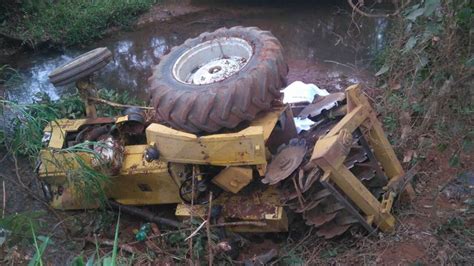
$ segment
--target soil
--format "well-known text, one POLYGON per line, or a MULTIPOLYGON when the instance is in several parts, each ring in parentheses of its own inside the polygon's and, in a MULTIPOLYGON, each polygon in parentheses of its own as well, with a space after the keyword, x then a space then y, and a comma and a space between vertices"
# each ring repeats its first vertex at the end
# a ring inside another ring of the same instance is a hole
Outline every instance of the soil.
MULTIPOLYGON (((450 157, 460 149, 451 146, 442 152, 437 149, 438 140, 433 140, 419 166, 419 170, 413 183, 417 197, 410 203, 396 202, 394 208, 397 225, 394 233, 380 233, 368 236, 363 230, 352 231, 337 239, 325 240, 312 236, 308 228, 303 226, 287 234, 278 234, 284 241, 265 239, 254 244, 250 243, 244 247, 239 259, 241 261, 266 252, 272 248, 279 248, 280 264, 286 257, 299 256, 309 264, 361 264, 394 265, 430 264, 468 264, 473 262, 473 236, 461 235, 454 230, 443 233, 439 230, 457 216, 463 218, 468 229, 474 227, 474 216, 468 212, 466 200, 474 198, 472 184, 466 189, 461 189, 457 177, 461 172, 474 172, 472 163, 474 159, 473 151, 461 152, 459 167, 453 167, 449 165, 450 157), (463 240, 465 244, 460 246, 455 238, 463 240), (454 197, 452 191, 457 193, 454 197)), ((53 211, 37 199, 42 199, 42 192, 30 162, 19 159, 17 178, 15 163, 12 157, 0 152, 0 185, 4 184, 6 194, 0 193, 5 199, 5 214, 41 211, 47 213, 38 220, 46 225, 38 234, 51 235, 54 241, 53 245, 48 246, 44 258, 50 265, 63 265, 82 252, 87 255, 95 253, 95 246, 86 239, 96 232, 101 240, 112 240, 116 214, 111 212, 84 211, 68 212, 53 211), (27 190, 20 184, 25 183, 27 190)), ((355 82, 363 81, 369 94, 374 96, 378 93, 369 70, 360 69, 350 64, 335 62, 310 62, 298 56, 293 56, 288 62, 289 67, 288 82, 299 80, 314 83, 330 92, 338 91, 355 82), (330 71, 332 67, 338 68, 333 75, 330 71)), ((137 25, 144 27, 158 21, 172 23, 178 18, 190 23, 182 17, 190 16, 194 23, 202 23, 211 17, 209 8, 195 5, 189 1, 177 4, 172 1, 164 5, 158 5, 138 19, 137 25), (209 16, 196 20, 193 16, 204 12, 209 16)), ((10 246, 1 246, 0 251, 0 263, 25 264, 31 259, 35 251, 27 238, 10 246)), ((138 228, 143 221, 124 215, 121 220, 121 230, 120 241, 129 246, 123 246, 122 255, 128 255, 126 250, 130 245, 133 249, 144 251, 148 248, 157 249, 149 243, 136 243, 133 230, 138 228)), ((101 256, 111 252, 111 246, 103 244, 100 249, 101 256)), ((400 159, 407 151, 396 147, 400 159)), ((200 31, 201 27, 192 26, 191 33, 200 31)), ((158 263, 164 257, 159 257, 150 263, 158 263)), ((411 167, 410 163, 403 165, 407 170, 411 167)), ((177 251, 174 246, 169 252, 177 251)), ((166 209, 156 211, 166 213, 166 209)))

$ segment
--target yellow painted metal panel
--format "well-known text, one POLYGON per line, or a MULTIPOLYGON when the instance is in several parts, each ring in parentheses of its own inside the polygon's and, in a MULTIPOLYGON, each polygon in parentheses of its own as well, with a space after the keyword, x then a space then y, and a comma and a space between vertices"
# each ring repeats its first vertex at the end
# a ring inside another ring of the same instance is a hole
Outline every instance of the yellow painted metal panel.
POLYGON ((142 205, 161 204, 180 203, 181 201, 179 194, 179 186, 169 175, 166 169, 164 171, 151 173, 122 175, 117 177, 112 177, 111 180, 112 181, 107 190, 107 195, 118 202, 125 205, 142 205))
POLYGON ((252 169, 248 167, 228 167, 219 172, 212 180, 212 182, 221 188, 225 190, 233 193, 237 193, 251 182, 252 178, 252 169))
POLYGON ((262 126, 251 126, 237 133, 217 134, 207 136, 199 137, 195 135, 175 130, 171 128, 158 124, 152 124, 146 129, 147 141, 155 144, 160 153, 160 159, 167 161, 180 163, 207 164, 227 166, 238 165, 253 165, 266 163, 263 130, 262 126))
POLYGON ((276 107, 271 111, 263 113, 262 113, 255 118, 250 124, 250 126, 261 126, 263 129, 263 133, 265 142, 267 141, 280 117, 286 110, 286 109, 290 107, 286 106, 276 107))

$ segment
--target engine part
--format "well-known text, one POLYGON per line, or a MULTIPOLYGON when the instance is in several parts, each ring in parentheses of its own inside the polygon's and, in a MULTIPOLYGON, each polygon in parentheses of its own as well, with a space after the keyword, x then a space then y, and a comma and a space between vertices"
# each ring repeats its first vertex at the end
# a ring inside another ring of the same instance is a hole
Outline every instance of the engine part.
POLYGON ((150 161, 158 160, 160 156, 159 151, 153 146, 149 146, 145 151, 144 157, 147 162, 152 162, 150 161))
POLYGON ((179 192, 180 197, 184 203, 199 205, 208 204, 210 195, 212 192, 213 198, 217 198, 222 192, 222 190, 211 182, 212 178, 211 174, 205 173, 198 173, 190 176, 184 180, 180 187, 179 192))
POLYGON ((152 104, 156 111, 155 120, 162 123, 167 123, 174 128, 193 133, 203 132, 215 132, 222 128, 233 128, 243 121, 250 121, 254 119, 258 112, 270 109, 272 100, 280 97, 280 89, 286 85, 286 77, 288 68, 283 58, 282 48, 278 40, 269 32, 254 28, 234 27, 229 29, 222 28, 210 33, 204 33, 196 38, 188 39, 183 45, 173 48, 170 53, 163 57, 158 65, 154 67, 153 74, 149 79, 152 93, 152 104))

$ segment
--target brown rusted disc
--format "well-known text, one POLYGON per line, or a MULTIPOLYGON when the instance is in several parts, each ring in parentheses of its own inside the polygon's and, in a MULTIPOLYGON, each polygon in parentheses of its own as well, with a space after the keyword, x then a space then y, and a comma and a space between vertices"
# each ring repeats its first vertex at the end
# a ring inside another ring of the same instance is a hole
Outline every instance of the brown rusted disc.
POLYGON ((329 110, 338 105, 337 104, 337 103, 343 101, 345 98, 345 94, 340 92, 338 93, 333 93, 326 96, 322 96, 317 98, 316 102, 308 105, 302 110, 298 116, 303 119, 306 118, 310 117, 314 117, 320 114, 325 110, 329 110))
POLYGON ((340 235, 342 234, 350 228, 351 224, 342 225, 332 224, 328 224, 322 227, 316 232, 318 236, 323 237, 326 239, 330 239, 340 235))
POLYGON ((262 183, 272 185, 277 183, 285 179, 293 173, 301 164, 303 160, 306 153, 306 143, 304 139, 292 139, 289 144, 281 148, 276 156, 272 160, 272 162, 268 165, 266 175, 265 173, 265 178, 261 179, 262 183))

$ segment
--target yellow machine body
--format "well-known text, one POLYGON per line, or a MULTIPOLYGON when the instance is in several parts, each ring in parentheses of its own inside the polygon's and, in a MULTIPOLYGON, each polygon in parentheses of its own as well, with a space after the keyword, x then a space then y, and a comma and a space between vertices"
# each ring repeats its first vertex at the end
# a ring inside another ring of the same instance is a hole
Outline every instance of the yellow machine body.
MULTIPOLYGON (((211 135, 201 137, 183 132, 158 124, 150 124, 146 129, 147 143, 123 146, 123 156, 119 173, 111 176, 102 185, 107 197, 125 205, 152 205, 180 203, 179 188, 181 184, 179 173, 184 164, 228 166, 219 173, 213 182, 228 192, 218 198, 227 202, 226 206, 232 202, 239 203, 243 198, 234 196, 253 179, 253 168, 261 175, 264 175, 267 162, 267 153, 265 144, 269 139, 281 116, 292 117, 291 110, 284 105, 260 116, 246 127, 237 132, 211 135), (144 158, 145 150, 152 145, 157 146, 160 152, 160 159, 148 162, 144 158)), ((103 118, 68 120, 64 119, 56 121, 47 126, 43 132, 51 137, 48 144, 40 153, 41 164, 38 170, 39 179, 47 183, 52 193, 51 206, 58 209, 67 210, 94 208, 98 207, 97 201, 85 199, 80 181, 74 183, 72 173, 83 166, 81 162, 89 166, 93 165, 94 156, 89 153, 78 151, 65 152, 68 133, 77 133, 83 126, 123 123, 126 117, 103 118)), ((242 225, 232 226, 233 230, 238 231, 273 232, 286 231, 288 226, 285 214, 273 191, 269 192, 264 191, 252 196, 247 196, 247 205, 251 205, 248 199, 257 197, 266 203, 267 208, 252 216, 244 215, 234 216, 228 207, 226 213, 234 221, 255 221, 261 218, 268 220, 266 226, 242 225), (269 197, 273 201, 262 200, 269 197), (268 208, 270 202, 273 208, 268 208)), ((184 216, 183 204, 179 204, 176 212, 178 216, 184 216)))
MULTIPOLYGON (((128 145, 123 147, 123 156, 118 174, 109 177, 109 181, 104 183, 103 187, 107 197, 126 205, 151 205, 177 203, 176 216, 182 218, 192 216, 206 216, 206 205, 191 207, 182 203, 179 193, 183 168, 187 165, 208 165, 224 167, 211 181, 225 191, 213 203, 223 206, 225 222, 229 222, 229 228, 237 232, 276 232, 288 230, 288 221, 277 191, 274 186, 253 189, 253 171, 264 177, 271 147, 279 147, 274 142, 287 143, 292 136, 283 134, 273 138, 276 132, 295 131, 291 108, 283 106, 260 115, 245 128, 233 132, 199 136, 175 130, 160 124, 151 124, 145 130, 146 142, 138 145, 128 145), (161 154, 158 160, 147 162, 144 156, 147 147, 156 147, 161 154), (281 129, 285 121, 292 121, 286 125, 287 129, 281 129)), ((317 140, 309 163, 318 167, 325 173, 319 182, 333 188, 334 193, 342 193, 360 210, 353 214, 370 225, 374 224, 383 231, 391 231, 394 227, 395 220, 390 212, 393 201, 398 191, 390 191, 390 187, 403 178, 404 171, 385 135, 373 109, 360 91, 359 85, 349 87, 346 91, 346 99, 345 116, 321 138, 317 140), (352 143, 351 134, 358 128, 363 130, 374 154, 389 179, 386 196, 382 201, 377 200, 360 181, 343 163, 348 154, 348 145, 352 143)), ((51 124, 45 129, 45 133, 50 135, 49 145, 40 153, 39 179, 50 185, 53 192, 52 207, 60 209, 80 209, 97 207, 95 202, 84 203, 81 199, 81 186, 71 181, 69 170, 80 168, 81 164, 73 158, 79 156, 86 165, 92 165, 93 159, 90 154, 78 152, 64 152, 68 134, 76 132, 85 125, 98 124, 112 124, 125 121, 127 117, 68 120, 59 120, 51 124)), ((413 189, 408 185, 404 190, 411 195, 413 189)))

